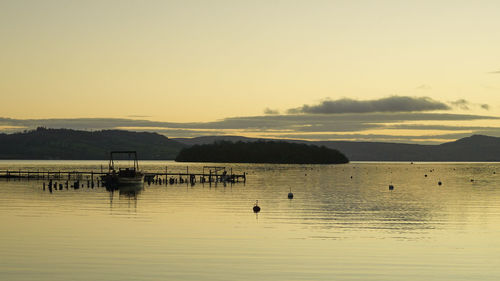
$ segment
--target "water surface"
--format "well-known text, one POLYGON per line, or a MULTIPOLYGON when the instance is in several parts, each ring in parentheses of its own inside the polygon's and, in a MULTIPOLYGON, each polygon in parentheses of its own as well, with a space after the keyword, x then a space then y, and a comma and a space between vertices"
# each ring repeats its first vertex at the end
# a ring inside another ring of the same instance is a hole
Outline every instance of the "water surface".
MULTIPOLYGON (((248 172, 246 184, 146 185, 143 191, 135 196, 107 192, 104 188, 86 188, 49 192, 42 189, 42 181, 0 180, 0 280, 498 280, 500 276, 500 190, 500 163, 352 163, 344 165, 279 165, 225 164, 236 172, 248 172), (251 212, 254 201, 258 199, 262 210, 258 215, 251 212), (295 199, 286 199, 290 187, 295 199), (388 190, 389 183, 395 186, 394 190, 388 190)), ((99 170, 106 161, 0 161, 0 169, 69 170, 99 170)), ((201 171, 204 164, 145 161, 140 164, 147 171, 186 171, 201 171)))

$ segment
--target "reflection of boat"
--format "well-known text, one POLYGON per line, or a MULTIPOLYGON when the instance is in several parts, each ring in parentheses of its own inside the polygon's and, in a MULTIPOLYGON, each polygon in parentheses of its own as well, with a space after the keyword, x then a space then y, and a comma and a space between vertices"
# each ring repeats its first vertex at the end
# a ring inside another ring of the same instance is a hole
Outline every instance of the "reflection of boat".
POLYGON ((142 189, 144 175, 139 169, 137 157, 137 153, 134 151, 112 151, 110 154, 109 169, 108 173, 102 176, 102 180, 106 188, 113 190, 119 189, 121 192, 123 188, 124 193, 134 191, 136 192, 142 189), (133 160, 133 165, 123 168, 115 166, 115 160, 116 155, 127 155, 129 161, 133 160))

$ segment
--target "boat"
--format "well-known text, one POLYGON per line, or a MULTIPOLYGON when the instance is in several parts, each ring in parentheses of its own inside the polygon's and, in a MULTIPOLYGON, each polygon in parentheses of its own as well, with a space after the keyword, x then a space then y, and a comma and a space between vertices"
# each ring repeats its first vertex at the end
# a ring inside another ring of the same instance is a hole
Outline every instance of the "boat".
POLYGON ((139 169, 137 155, 137 151, 112 151, 110 153, 109 168, 107 173, 102 176, 102 180, 106 187, 113 189, 125 189, 129 187, 142 187, 143 183, 144 175, 139 169), (117 154, 118 155, 127 155, 129 161, 133 161, 133 164, 128 167, 118 167, 115 164, 117 154))

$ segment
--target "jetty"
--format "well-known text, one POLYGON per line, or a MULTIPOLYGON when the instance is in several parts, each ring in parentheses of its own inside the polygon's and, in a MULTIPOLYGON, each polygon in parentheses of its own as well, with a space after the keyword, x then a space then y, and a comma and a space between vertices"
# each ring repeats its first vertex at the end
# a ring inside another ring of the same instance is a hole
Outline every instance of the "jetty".
MULTIPOLYGON (((189 183, 193 184, 197 182, 204 183, 229 182, 233 183, 240 182, 246 182, 246 172, 240 173, 234 173, 231 167, 228 171, 226 167, 218 166, 204 166, 201 171, 196 171, 187 167, 185 171, 179 171, 169 172, 166 166, 164 172, 154 171, 143 171, 144 175, 144 182, 150 184, 163 184, 189 183)), ((102 177, 108 173, 103 171, 101 166, 100 171, 86 170, 87 171, 69 170, 0 170, 0 179, 38 180, 44 180, 75 181, 86 180, 89 182, 100 182, 102 177)), ((178 166, 175 170, 179 170, 178 166)))

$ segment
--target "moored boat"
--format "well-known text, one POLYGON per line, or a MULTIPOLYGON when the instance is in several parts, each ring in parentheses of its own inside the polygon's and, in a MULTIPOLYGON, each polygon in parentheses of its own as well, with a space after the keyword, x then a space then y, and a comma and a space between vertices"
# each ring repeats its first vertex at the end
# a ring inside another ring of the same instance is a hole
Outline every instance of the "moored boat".
POLYGON ((106 187, 113 188, 113 189, 118 188, 130 186, 138 186, 142 187, 143 183, 144 175, 139 169, 137 155, 137 151, 113 151, 110 153, 109 168, 108 173, 101 177, 106 187), (116 159, 114 158, 118 155, 128 155, 128 160, 133 161, 133 165, 124 168, 116 166, 115 163, 116 159))

